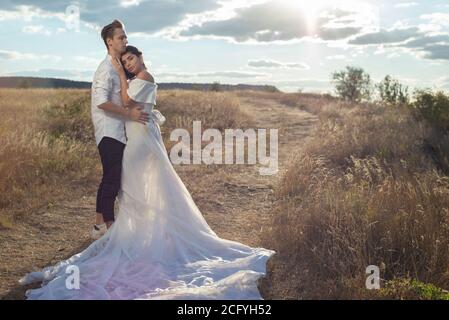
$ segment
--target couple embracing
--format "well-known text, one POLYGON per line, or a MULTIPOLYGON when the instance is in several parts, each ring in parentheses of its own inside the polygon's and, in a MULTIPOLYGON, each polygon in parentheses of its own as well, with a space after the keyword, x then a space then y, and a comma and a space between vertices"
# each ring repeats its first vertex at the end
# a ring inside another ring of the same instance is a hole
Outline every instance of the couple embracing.
POLYGON ((253 248, 238 242, 219 238, 207 223, 182 181, 172 166, 161 136, 160 126, 166 119, 156 108, 157 85, 145 66, 142 54, 137 48, 127 45, 127 38, 124 26, 120 21, 115 20, 102 29, 102 38, 108 50, 108 54, 95 73, 92 85, 92 118, 95 130, 95 136, 103 168, 103 177, 97 193, 96 218, 92 234, 96 240, 83 251, 42 270, 28 273, 21 281, 22 285, 41 281, 42 287, 26 291, 27 299, 219 299, 224 300, 261 299, 256 280, 266 274, 266 262, 275 252, 264 248, 253 248), (67 271, 76 268, 79 279, 79 287, 67 286, 67 271), (117 198, 118 210, 114 213, 114 203, 117 198))

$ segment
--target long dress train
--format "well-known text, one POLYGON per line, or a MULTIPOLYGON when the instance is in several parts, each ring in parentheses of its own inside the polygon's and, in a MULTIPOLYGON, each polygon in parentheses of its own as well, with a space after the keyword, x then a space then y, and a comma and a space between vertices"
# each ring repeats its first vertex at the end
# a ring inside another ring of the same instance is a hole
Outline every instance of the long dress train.
POLYGON ((150 122, 146 125, 130 121, 126 122, 127 144, 123 156, 121 189, 118 196, 117 220, 106 234, 83 251, 66 260, 37 272, 31 272, 21 279, 22 284, 43 282, 39 289, 28 290, 26 294, 28 299, 231 299, 262 299, 257 286, 257 280, 266 274, 266 261, 276 252, 262 248, 253 248, 237 242, 219 238, 209 226, 171 164, 164 145, 159 127, 166 119, 155 107, 157 84, 138 79, 130 80, 128 95, 141 104, 150 115, 150 122), (73 280, 74 265, 79 272, 79 288, 66 284, 73 280))

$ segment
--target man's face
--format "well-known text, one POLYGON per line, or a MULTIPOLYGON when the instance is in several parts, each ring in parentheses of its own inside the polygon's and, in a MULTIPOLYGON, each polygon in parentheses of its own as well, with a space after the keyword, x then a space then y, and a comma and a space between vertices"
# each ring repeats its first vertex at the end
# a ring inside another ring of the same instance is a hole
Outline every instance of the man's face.
POLYGON ((120 54, 124 52, 126 48, 127 42, 128 44, 126 32, 122 29, 119 28, 114 30, 114 34, 112 39, 109 38, 107 41, 108 41, 109 48, 115 51, 120 54))

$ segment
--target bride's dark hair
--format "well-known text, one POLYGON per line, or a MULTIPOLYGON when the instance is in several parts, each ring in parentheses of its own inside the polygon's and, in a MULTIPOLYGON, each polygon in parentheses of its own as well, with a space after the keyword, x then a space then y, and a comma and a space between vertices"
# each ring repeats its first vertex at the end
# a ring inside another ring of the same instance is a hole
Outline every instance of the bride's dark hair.
MULTIPOLYGON (((125 50, 122 54, 121 56, 122 56, 127 53, 131 53, 137 56, 137 57, 141 57, 142 56, 142 52, 134 46, 128 45, 125 50)), ((125 72, 127 79, 133 79, 136 75, 132 73, 128 72, 125 68, 125 72)), ((145 64, 143 62, 143 67, 146 68, 145 64)))

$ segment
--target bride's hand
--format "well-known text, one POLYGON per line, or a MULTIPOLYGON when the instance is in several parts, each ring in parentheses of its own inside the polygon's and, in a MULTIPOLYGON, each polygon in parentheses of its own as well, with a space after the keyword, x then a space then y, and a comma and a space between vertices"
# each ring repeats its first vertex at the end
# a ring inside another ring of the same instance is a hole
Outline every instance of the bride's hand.
POLYGON ((116 59, 112 59, 112 64, 114 68, 119 75, 124 74, 125 74, 125 71, 123 66, 119 58, 114 58, 116 59))

